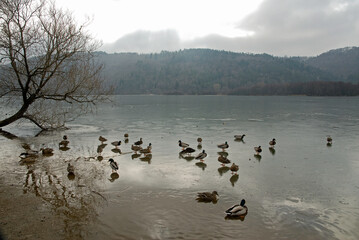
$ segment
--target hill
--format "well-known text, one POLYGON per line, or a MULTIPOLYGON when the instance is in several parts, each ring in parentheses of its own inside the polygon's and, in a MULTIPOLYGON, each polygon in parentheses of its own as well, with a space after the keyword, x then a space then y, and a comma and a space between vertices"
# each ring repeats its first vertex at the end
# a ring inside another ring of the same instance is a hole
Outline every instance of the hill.
POLYGON ((357 76, 359 61, 354 57, 347 57, 358 48, 353 48, 346 51, 333 51, 311 58, 290 58, 276 57, 266 54, 260 54, 238 53, 205 49, 191 49, 174 52, 163 52, 156 54, 143 54, 129 53, 107 54, 102 52, 97 55, 105 65, 104 76, 108 83, 112 85, 116 94, 267 94, 271 95, 278 94, 336 95, 358 95, 354 91, 359 80, 357 76), (345 82, 340 85, 342 90, 335 94, 332 89, 339 87, 338 82, 345 82), (336 54, 343 54, 341 61, 334 62, 336 54), (305 93, 312 88, 319 88, 322 90, 305 93), (332 65, 338 66, 337 71, 332 65), (348 64, 349 59, 354 62, 348 64), (325 88, 331 89, 329 93, 325 88))

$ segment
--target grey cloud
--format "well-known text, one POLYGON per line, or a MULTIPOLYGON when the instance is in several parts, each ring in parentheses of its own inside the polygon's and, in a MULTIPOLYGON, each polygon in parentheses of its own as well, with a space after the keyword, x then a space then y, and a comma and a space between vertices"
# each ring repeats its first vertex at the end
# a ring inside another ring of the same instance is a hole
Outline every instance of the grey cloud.
POLYGON ((180 43, 180 39, 177 32, 173 30, 165 30, 161 31, 154 32, 148 31, 137 31, 133 33, 126 35, 118 40, 112 44, 106 44, 100 49, 109 53, 116 52, 133 52, 144 53, 159 52, 163 50, 173 51, 177 50, 181 48, 180 43))
POLYGON ((163 50, 173 51, 185 48, 208 48, 238 52, 267 53, 278 56, 314 56, 331 49, 359 45, 359 0, 336 0, 314 1, 309 2, 300 0, 265 0, 258 9, 258 10, 239 23, 236 27, 254 32, 252 36, 244 37, 230 38, 214 34, 195 39, 188 41, 181 40, 175 30, 168 30, 156 32, 152 32, 140 31, 123 37, 113 44, 104 46, 104 49, 108 49, 114 52, 124 52, 126 51, 148 53, 149 52, 159 52, 163 50), (333 8, 337 6, 337 11, 333 8))

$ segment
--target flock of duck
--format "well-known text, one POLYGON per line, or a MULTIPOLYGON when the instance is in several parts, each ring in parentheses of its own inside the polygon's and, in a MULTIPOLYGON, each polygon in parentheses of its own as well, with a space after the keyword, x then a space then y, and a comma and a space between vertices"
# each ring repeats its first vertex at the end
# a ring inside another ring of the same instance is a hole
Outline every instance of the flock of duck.
MULTIPOLYGON (((21 161, 28 163, 33 163, 40 153, 44 156, 53 156, 53 149, 43 146, 39 151, 33 150, 31 148, 27 143, 22 145, 26 151, 20 154, 21 161)), ((188 160, 196 159, 203 164, 207 155, 206 151, 203 150, 195 156, 191 156, 196 150, 190 147, 189 144, 179 140, 177 145, 182 149, 179 153, 180 156, 188 160)), ((152 157, 152 145, 150 142, 146 148, 142 148, 143 141, 141 137, 140 139, 131 145, 131 149, 134 153, 134 157, 140 157, 140 159, 150 161, 152 157)), ((245 199, 242 199, 241 203, 233 205, 225 211, 227 218, 238 217, 243 220, 248 211, 248 207, 245 204, 245 199)), ((211 202, 215 203, 219 200, 219 195, 217 191, 211 192, 198 192, 196 200, 200 202, 211 202)), ((227 141, 224 143, 216 145, 223 151, 217 153, 219 154, 218 160, 223 168, 224 167, 232 162, 228 158, 228 153, 225 151, 230 147, 227 141)), ((118 178, 117 172, 119 169, 118 163, 113 158, 109 158, 109 165, 112 170, 111 178, 118 178)), ((98 160, 102 160, 104 158, 100 155, 106 145, 107 139, 101 135, 98 139, 101 144, 97 147, 98 160)), ((65 151, 69 149, 69 142, 68 138, 65 134, 62 140, 59 144, 59 149, 65 151)), ((69 179, 75 177, 75 167, 68 162, 67 170, 69 179)), ((114 147, 113 152, 121 153, 119 147, 123 141, 119 140, 111 142, 114 147)), ((239 165, 233 163, 229 168, 234 176, 238 176, 239 165)), ((260 157, 262 150, 261 146, 256 146, 254 149, 254 155, 260 157)), ((269 141, 269 149, 273 151, 276 144, 276 139, 274 138, 269 141)), ((241 135, 234 135, 235 141, 244 141, 245 134, 241 135)), ((197 138, 197 148, 202 149, 202 138, 197 138)), ((329 147, 332 143, 332 138, 327 135, 327 144, 329 147)), ((125 143, 128 143, 128 139, 129 135, 124 133, 125 143)))

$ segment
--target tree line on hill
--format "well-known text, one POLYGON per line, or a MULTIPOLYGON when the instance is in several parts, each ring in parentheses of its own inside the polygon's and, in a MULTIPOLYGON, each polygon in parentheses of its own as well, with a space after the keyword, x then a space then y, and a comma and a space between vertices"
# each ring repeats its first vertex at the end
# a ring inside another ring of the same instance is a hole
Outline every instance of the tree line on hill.
POLYGON ((297 57, 277 57, 265 54, 238 53, 205 49, 191 49, 174 52, 164 52, 153 54, 121 53, 115 54, 98 53, 98 57, 105 67, 103 73, 107 83, 112 86, 115 94, 227 94, 250 95, 318 95, 339 96, 346 95, 350 96, 359 95, 359 48, 354 47, 328 51, 318 56, 309 58, 297 57))

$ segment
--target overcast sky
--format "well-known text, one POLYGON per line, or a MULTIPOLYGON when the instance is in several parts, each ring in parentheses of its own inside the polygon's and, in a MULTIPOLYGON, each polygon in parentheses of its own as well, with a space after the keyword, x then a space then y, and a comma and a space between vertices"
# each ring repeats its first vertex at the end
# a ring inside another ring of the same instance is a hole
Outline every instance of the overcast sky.
POLYGON ((196 48, 207 48, 237 52, 266 53, 277 56, 315 56, 332 49, 350 46, 359 46, 359 0, 198 0, 57 0, 56 5, 71 10, 80 22, 87 16, 93 19, 89 29, 93 36, 103 42, 102 50, 110 53, 115 52, 135 52, 144 53, 159 52, 163 50, 174 51, 181 49, 196 48))

